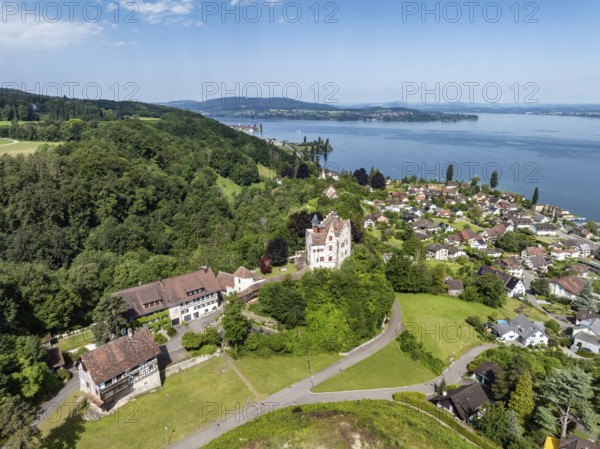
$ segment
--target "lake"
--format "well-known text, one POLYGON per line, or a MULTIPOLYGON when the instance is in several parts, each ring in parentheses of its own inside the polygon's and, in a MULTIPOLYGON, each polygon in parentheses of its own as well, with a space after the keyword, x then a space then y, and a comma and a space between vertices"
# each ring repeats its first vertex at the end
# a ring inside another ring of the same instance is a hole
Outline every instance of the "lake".
MULTIPOLYGON (((574 117, 506 114, 479 114, 479 120, 453 123, 351 122, 287 120, 261 120, 263 127, 262 137, 301 143, 305 136, 310 141, 318 138, 329 139, 334 150, 329 156, 327 165, 330 170, 353 170, 362 166, 369 170, 371 166, 378 168, 387 176, 398 179, 413 175, 430 179, 444 179, 448 164, 453 163, 455 179, 466 181, 477 175, 487 184, 494 169, 499 173, 499 189, 520 192, 530 199, 535 188, 539 187, 539 203, 550 203, 569 210, 577 215, 600 221, 600 120, 574 117)), ((218 118, 222 123, 237 124, 240 119, 218 118)), ((252 119, 241 124, 253 124, 252 119)))

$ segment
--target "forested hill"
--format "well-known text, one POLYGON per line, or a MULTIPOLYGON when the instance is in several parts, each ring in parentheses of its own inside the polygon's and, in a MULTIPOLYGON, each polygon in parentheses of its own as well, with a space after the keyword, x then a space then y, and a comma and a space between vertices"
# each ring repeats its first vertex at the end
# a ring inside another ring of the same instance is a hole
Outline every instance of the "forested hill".
MULTIPOLYGON (((262 201, 264 186, 259 185, 236 202, 225 196, 218 182, 224 178, 238 186, 247 186, 260 182, 258 164, 280 170, 281 164, 293 162, 290 156, 264 141, 247 135, 191 112, 140 104, 135 107, 159 114, 161 119, 150 121, 133 118, 117 120, 96 120, 74 119, 17 125, 0 128, 12 130, 19 126, 57 127, 65 142, 51 148, 43 147, 31 156, 0 156, 0 334, 38 334, 46 330, 59 331, 90 323, 90 312, 104 293, 192 270, 206 264, 218 269, 230 269, 241 262, 252 266, 264 250, 265 241, 275 233, 273 226, 281 223, 267 220, 269 207, 262 201)), ((130 112, 127 105, 116 104, 117 109, 130 112)), ((94 107, 101 107, 102 102, 91 102, 94 107)))
POLYGON ((92 100, 49 96, 12 89, 0 88, 0 120, 7 121, 30 121, 47 120, 60 121, 77 118, 87 120, 113 120, 135 115, 146 117, 158 117, 172 109, 163 106, 130 101, 92 100))

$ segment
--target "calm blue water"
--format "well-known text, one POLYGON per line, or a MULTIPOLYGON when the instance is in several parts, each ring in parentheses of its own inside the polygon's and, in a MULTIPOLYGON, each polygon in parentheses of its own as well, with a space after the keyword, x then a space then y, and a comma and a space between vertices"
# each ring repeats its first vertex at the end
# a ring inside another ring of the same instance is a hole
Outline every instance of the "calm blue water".
MULTIPOLYGON (((474 174, 487 183, 493 171, 497 170, 500 176, 499 189, 517 191, 531 198, 535 187, 539 187, 540 203, 554 204, 591 219, 600 220, 600 120, 572 117, 490 114, 479 114, 479 120, 454 123, 414 123, 344 122, 281 120, 260 121, 263 125, 263 136, 301 143, 305 135, 309 141, 320 137, 329 139, 335 150, 330 154, 327 165, 333 170, 377 167, 386 175, 397 179, 415 174, 419 177, 444 179, 448 163, 454 164, 455 179, 469 180, 474 174)), ((238 123, 240 119, 219 119, 224 123, 231 124, 238 123)))

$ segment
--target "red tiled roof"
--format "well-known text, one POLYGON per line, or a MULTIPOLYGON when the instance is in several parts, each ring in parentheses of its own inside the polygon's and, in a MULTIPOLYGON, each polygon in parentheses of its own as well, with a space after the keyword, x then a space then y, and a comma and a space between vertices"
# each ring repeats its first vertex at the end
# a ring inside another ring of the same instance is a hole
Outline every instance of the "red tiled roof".
POLYGON ((96 385, 100 384, 136 367, 142 363, 150 360, 159 355, 161 351, 147 328, 142 328, 135 331, 132 336, 126 335, 111 341, 89 352, 85 353, 81 356, 80 362, 88 373, 96 385))
POLYGON ((574 276, 567 276, 561 278, 553 279, 550 281, 559 285, 564 289, 574 295, 580 295, 586 283, 586 281, 581 278, 574 276))

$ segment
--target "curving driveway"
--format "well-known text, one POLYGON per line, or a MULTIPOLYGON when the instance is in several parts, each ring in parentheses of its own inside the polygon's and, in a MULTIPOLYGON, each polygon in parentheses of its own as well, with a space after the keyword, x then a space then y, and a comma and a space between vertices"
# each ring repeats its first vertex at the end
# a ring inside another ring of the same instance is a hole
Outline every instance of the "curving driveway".
POLYGON ((426 394, 432 394, 434 390, 434 384, 444 376, 449 385, 460 380, 468 365, 478 354, 496 345, 488 343, 470 350, 445 371, 443 375, 428 382, 416 385, 394 388, 323 393, 315 393, 311 392, 312 387, 321 383, 337 374, 344 369, 353 365, 365 359, 379 350, 395 339, 402 330, 402 324, 400 307, 396 300, 393 305, 391 317, 385 330, 375 338, 351 351, 344 359, 270 396, 259 403, 251 403, 238 410, 229 412, 220 418, 221 420, 203 429, 181 441, 168 447, 179 449, 197 449, 224 434, 254 419, 263 414, 278 409, 299 404, 334 402, 350 400, 371 399, 384 399, 391 400, 393 393, 400 391, 420 391, 426 394))

